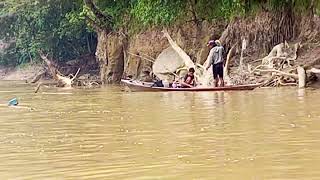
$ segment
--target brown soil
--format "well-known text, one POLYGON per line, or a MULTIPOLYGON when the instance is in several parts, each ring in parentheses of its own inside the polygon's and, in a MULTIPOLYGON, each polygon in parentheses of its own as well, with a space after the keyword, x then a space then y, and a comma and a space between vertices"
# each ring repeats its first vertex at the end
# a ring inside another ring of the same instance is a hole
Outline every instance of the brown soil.
MULTIPOLYGON (((225 22, 203 22, 196 25, 192 22, 188 22, 171 26, 167 30, 171 36, 176 42, 191 58, 194 62, 203 63, 206 59, 209 50, 206 45, 209 39, 220 39, 222 43, 228 51, 233 45, 236 45, 236 49, 231 59, 230 64, 231 67, 237 67, 239 63, 239 58, 241 47, 241 42, 244 37, 248 42, 248 47, 244 54, 244 63, 246 64, 263 57, 276 45, 283 42, 285 40, 289 42, 301 42, 303 45, 298 54, 297 64, 310 64, 314 67, 318 63, 314 61, 319 58, 320 48, 319 44, 320 40, 320 17, 311 15, 293 15, 292 12, 273 13, 269 12, 262 12, 253 17, 235 19, 228 24, 225 22)), ((104 31, 98 32, 98 44, 96 56, 100 63, 100 72, 102 72, 102 79, 106 82, 112 82, 119 81, 121 77, 131 76, 138 79, 142 79, 152 71, 152 59, 154 59, 165 49, 169 46, 167 39, 163 36, 162 29, 153 27, 143 32, 131 36, 127 36, 122 33, 108 33, 104 31)), ((36 66, 14 69, 0 69, 0 79, 15 80, 25 80, 35 75, 40 68, 36 66)), ((77 65, 72 68, 67 68, 65 75, 74 74, 77 69, 77 65)))
MULTIPOLYGON (((162 29, 152 28, 133 36, 135 37, 129 37, 127 52, 127 56, 125 62, 124 76, 131 76, 135 78, 141 79, 146 73, 144 72, 152 72, 152 62, 145 59, 156 59, 157 57, 162 51, 170 46, 168 41, 163 34, 162 29), (142 56, 143 58, 138 57, 142 56)), ((196 26, 193 22, 189 22, 180 25, 176 25, 169 28, 167 30, 176 43, 189 55, 194 62, 204 63, 207 57, 209 50, 206 45, 209 39, 217 39, 222 32, 226 24, 222 22, 221 23, 213 22, 209 23, 207 22, 203 22, 196 26)))
MULTIPOLYGON (((59 64, 59 71, 63 74, 67 76, 71 74, 75 74, 80 67, 80 69, 79 77, 83 75, 96 76, 99 74, 99 66, 95 59, 94 55, 93 54, 89 54, 78 58, 78 59, 71 60, 66 63, 63 63, 59 64)), ((41 64, 28 64, 20 67, 15 68, 9 67, 1 67, 0 65, 0 80, 30 80, 33 78, 42 70, 44 66, 41 64)), ((50 78, 50 76, 47 72, 45 75, 45 79, 50 78)))
POLYGON ((303 48, 299 53, 298 56, 299 54, 297 61, 298 64, 307 68, 314 67, 316 68, 320 68, 320 43, 316 44, 310 43, 309 44, 305 44, 303 48))
MULTIPOLYGON (((303 46, 299 51, 298 58, 296 64, 304 64, 315 61, 313 60, 318 57, 319 52, 318 47, 314 44, 320 42, 320 21, 319 17, 308 14, 302 15, 295 15, 290 11, 280 13, 262 12, 256 16, 245 18, 239 18, 235 19, 228 24, 225 22, 203 22, 198 25, 196 25, 191 22, 173 26, 168 29, 169 34, 184 51, 190 56, 192 60, 199 63, 203 63, 207 57, 209 51, 205 44, 211 39, 220 39, 228 51, 234 45, 236 45, 236 49, 230 61, 231 67, 237 67, 239 64, 239 60, 241 49, 241 42, 244 37, 247 41, 247 48, 244 53, 244 63, 251 63, 267 55, 274 46, 285 41, 290 43, 301 42, 303 46)), ((163 36, 162 29, 152 28, 134 36, 128 38, 127 52, 154 59, 165 49, 170 45, 163 36)), ((128 54, 125 60, 124 76, 131 76, 135 78, 142 79, 143 72, 151 70, 152 63, 142 58, 128 54)))
POLYGON ((29 64, 22 67, 13 68, 1 67, 0 68, 0 80, 14 80, 12 81, 21 80, 27 80, 34 77, 42 68, 42 66, 40 65, 29 64))

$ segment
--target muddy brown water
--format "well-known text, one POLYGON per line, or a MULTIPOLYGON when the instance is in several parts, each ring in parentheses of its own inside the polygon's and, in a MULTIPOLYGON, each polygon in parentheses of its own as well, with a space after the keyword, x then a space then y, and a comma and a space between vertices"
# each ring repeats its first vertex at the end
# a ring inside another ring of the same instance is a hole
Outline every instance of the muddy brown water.
POLYGON ((122 87, 113 87, 91 90, 78 90, 44 89, 38 94, 33 94, 33 88, 20 82, 0 82, 0 103, 5 104, 11 97, 18 97, 21 108, 9 108, 4 105, 0 106, 0 179, 7 179, 196 179, 230 179, 251 180, 272 179, 276 180, 297 179, 319 179, 320 149, 320 90, 298 90, 294 88, 278 89, 258 89, 253 91, 231 92, 147 92, 136 93, 120 91, 122 87))

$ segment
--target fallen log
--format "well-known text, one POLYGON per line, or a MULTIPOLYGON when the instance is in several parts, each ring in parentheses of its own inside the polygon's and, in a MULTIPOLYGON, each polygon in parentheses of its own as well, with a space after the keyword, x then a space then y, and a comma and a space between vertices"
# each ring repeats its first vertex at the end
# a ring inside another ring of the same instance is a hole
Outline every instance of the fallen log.
POLYGON ((36 85, 34 93, 38 93, 39 89, 40 91, 41 86, 56 86, 59 84, 56 82, 39 82, 37 86, 36 85))
POLYGON ((316 73, 314 74, 320 74, 320 69, 315 68, 311 68, 311 69, 306 72, 316 73))
POLYGON ((37 82, 44 76, 45 72, 45 70, 42 70, 38 72, 37 75, 36 74, 30 82, 31 83, 33 84, 37 82))
POLYGON ((71 88, 73 83, 73 82, 77 76, 80 71, 80 67, 78 70, 76 74, 71 76, 74 76, 70 78, 63 75, 58 70, 58 69, 54 63, 50 60, 49 60, 47 56, 40 53, 40 57, 45 61, 48 67, 49 71, 52 76, 54 80, 58 82, 58 87, 62 87, 71 88))
POLYGON ((299 76, 296 74, 289 73, 274 69, 265 69, 267 70, 259 69, 255 69, 255 71, 266 72, 271 72, 278 73, 278 74, 287 76, 291 77, 295 79, 299 79, 299 76))

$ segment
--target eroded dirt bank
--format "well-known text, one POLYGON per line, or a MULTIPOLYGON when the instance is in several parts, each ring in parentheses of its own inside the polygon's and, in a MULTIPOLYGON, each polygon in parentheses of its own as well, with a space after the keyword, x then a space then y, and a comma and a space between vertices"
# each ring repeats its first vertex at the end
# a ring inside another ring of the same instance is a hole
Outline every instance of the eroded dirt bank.
MULTIPOLYGON (((320 51, 320 16, 309 14, 298 15, 290 11, 276 13, 266 12, 262 12, 254 16, 243 18, 236 18, 229 22, 223 21, 219 21, 210 22, 204 21, 197 24, 190 22, 176 24, 170 27, 162 28, 150 28, 138 33, 129 35, 123 32, 115 32, 109 33, 103 30, 98 32, 98 44, 95 56, 100 65, 100 69, 92 60, 92 56, 90 56, 90 62, 86 60, 82 62, 71 61, 62 72, 67 75, 75 73, 79 67, 87 72, 91 70, 100 71, 101 80, 107 83, 114 83, 119 82, 122 77, 130 77, 141 80, 150 80, 155 78, 152 74, 152 68, 153 62, 159 55, 164 50, 170 46, 167 39, 164 36, 163 29, 167 30, 170 35, 173 39, 190 57, 195 63, 204 64, 209 51, 206 45, 209 39, 220 39, 227 52, 229 59, 229 65, 228 67, 231 80, 233 84, 262 82, 270 77, 275 78, 280 82, 271 80, 270 85, 297 84, 297 80, 291 77, 282 76, 275 74, 274 69, 282 71, 286 73, 296 73, 296 67, 301 66, 306 69, 317 68, 320 61, 319 57, 320 51), (268 61, 267 65, 272 67, 271 71, 259 68, 260 72, 256 72, 258 66, 265 65, 262 61, 268 61), (242 58, 244 66, 239 69, 240 62, 242 58), (246 44, 246 49, 242 49, 244 40, 246 44), (278 45, 281 49, 273 48, 278 45), (265 58, 269 54, 270 58, 265 58), (293 54, 292 49, 295 50, 293 54)), ((0 68, 0 79, 7 80, 24 80, 29 79, 37 74, 43 68, 39 65, 34 65, 21 68, 0 68)), ((97 74, 100 72, 95 72, 92 74, 97 74)), ((316 75, 313 80, 317 78, 316 75)))
MULTIPOLYGON (((191 58, 195 62, 203 64, 206 59, 209 50, 206 46, 208 39, 220 39, 228 53, 233 46, 233 50, 230 54, 230 76, 237 76, 242 44, 244 38, 246 42, 246 48, 242 53, 246 71, 249 64, 253 68, 261 64, 263 57, 267 56, 276 45, 283 43, 283 47, 297 45, 297 55, 288 67, 292 69, 282 69, 285 71, 291 72, 296 66, 310 64, 315 67, 318 63, 317 60, 319 51, 320 33, 320 19, 318 15, 308 14, 298 15, 290 11, 276 13, 266 12, 262 12, 254 16, 243 18, 237 18, 228 23, 223 21, 217 22, 208 22, 204 21, 196 25, 192 22, 182 23, 166 28, 171 36, 176 42, 191 58)), ((100 35, 96 56, 105 66, 102 76, 108 83, 118 82, 121 77, 131 77, 142 80, 150 79, 149 75, 152 70, 152 61, 165 49, 170 46, 167 40, 164 36, 161 28, 151 28, 134 35, 125 35, 125 33, 113 33, 100 35)), ((252 81, 259 81, 259 77, 249 75, 240 78, 247 82, 252 81)))

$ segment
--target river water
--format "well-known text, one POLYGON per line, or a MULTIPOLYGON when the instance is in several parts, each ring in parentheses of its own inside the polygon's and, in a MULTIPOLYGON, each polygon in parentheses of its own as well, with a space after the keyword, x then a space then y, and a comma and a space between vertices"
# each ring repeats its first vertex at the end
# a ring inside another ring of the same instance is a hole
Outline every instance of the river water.
POLYGON ((272 179, 276 180, 297 179, 320 179, 319 165, 320 163, 320 90, 303 90, 299 91, 295 88, 277 89, 259 89, 252 91, 230 92, 126 92, 120 87, 112 87, 90 90, 79 90, 43 89, 37 94, 33 94, 33 88, 20 82, 0 82, 0 104, 5 104, 11 97, 19 98, 21 108, 10 108, 4 105, 0 106, 0 179, 144 179, 228 179, 251 180, 272 179))

